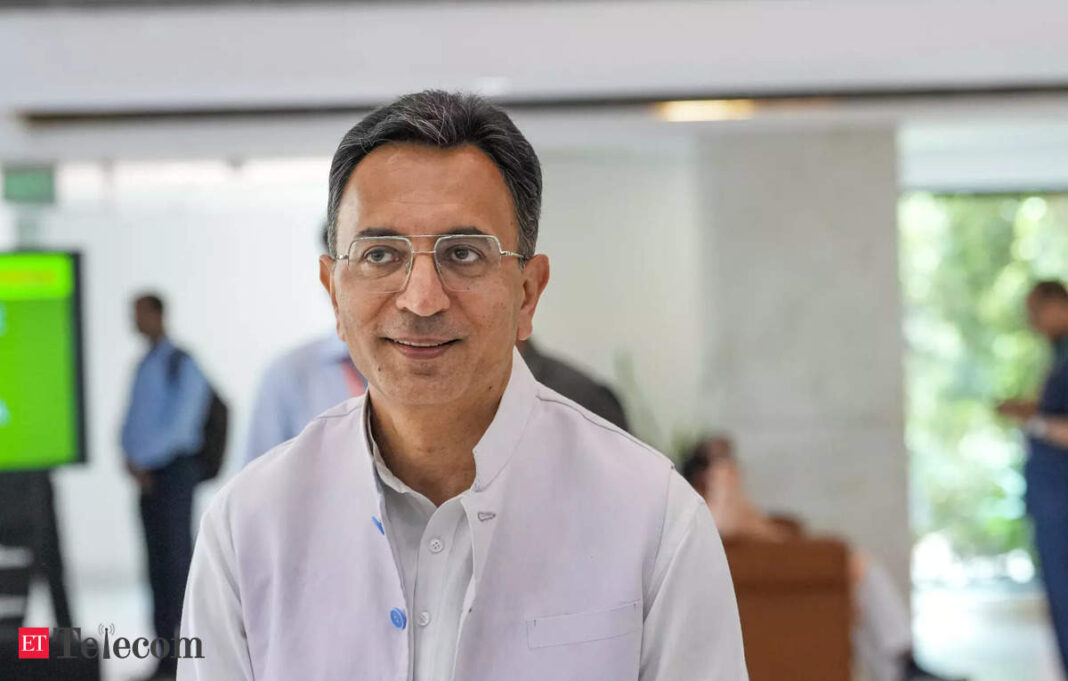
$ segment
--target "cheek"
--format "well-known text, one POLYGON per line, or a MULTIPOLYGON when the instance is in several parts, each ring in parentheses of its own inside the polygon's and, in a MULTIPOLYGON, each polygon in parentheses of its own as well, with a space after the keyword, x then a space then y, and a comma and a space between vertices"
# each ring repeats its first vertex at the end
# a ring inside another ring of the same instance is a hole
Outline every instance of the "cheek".
POLYGON ((1048 330, 1049 326, 1047 317, 1041 313, 1037 313, 1032 316, 1032 325, 1038 329, 1044 332, 1048 330))
POLYGON ((353 295, 342 288, 337 295, 338 313, 342 329, 348 340, 352 340, 362 334, 369 334, 374 327, 370 322, 374 317, 381 305, 365 297, 353 295))
POLYGON ((519 307, 513 299, 502 291, 499 295, 483 296, 465 307, 466 314, 473 324, 496 340, 514 335, 519 307))

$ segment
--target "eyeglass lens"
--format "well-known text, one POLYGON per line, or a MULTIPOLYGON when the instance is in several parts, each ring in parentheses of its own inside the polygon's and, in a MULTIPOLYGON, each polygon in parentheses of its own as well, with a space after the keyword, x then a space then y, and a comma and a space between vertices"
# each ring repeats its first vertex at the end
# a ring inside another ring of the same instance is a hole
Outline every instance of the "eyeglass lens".
MULTIPOLYGON (((411 242, 402 237, 358 237, 351 246, 347 263, 348 270, 362 285, 375 292, 393 292, 401 290, 405 286, 414 253, 411 242)), ((447 235, 436 239, 433 254, 436 267, 444 286, 454 290, 469 290, 482 278, 501 263, 500 244, 490 235, 447 235)))

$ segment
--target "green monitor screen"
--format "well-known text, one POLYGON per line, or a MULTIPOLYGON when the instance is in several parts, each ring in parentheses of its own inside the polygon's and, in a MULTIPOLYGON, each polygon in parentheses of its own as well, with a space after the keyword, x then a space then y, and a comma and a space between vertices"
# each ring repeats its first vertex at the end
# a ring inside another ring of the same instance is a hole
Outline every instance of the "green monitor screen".
POLYGON ((0 471, 45 469, 85 460, 85 438, 82 375, 79 258, 75 253, 1 252, 0 257, 0 471))

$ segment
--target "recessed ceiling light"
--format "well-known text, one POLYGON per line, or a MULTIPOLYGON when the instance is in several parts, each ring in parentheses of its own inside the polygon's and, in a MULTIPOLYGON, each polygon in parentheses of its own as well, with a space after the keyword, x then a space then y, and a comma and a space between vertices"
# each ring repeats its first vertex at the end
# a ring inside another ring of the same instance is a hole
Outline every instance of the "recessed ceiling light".
POLYGON ((758 105, 756 101, 751 99, 714 99, 712 100, 682 100, 661 102, 654 105, 656 115, 664 120, 672 122, 687 122, 733 120, 741 120, 750 118, 755 115, 758 105))

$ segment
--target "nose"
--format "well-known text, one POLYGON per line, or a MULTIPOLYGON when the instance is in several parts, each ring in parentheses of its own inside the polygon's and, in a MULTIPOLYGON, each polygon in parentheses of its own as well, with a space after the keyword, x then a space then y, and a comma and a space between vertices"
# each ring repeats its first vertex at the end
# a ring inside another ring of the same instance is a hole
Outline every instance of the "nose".
POLYGON ((399 294, 396 299, 396 305, 400 309, 409 311, 419 316, 428 317, 449 308, 450 300, 445 290, 435 266, 432 254, 415 254, 406 286, 399 294))

